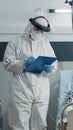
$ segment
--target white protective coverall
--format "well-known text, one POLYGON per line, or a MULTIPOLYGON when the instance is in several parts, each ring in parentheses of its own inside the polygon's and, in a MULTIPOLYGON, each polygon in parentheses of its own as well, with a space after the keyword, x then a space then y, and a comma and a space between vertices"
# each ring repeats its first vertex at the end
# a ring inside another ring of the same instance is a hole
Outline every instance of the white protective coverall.
MULTIPOLYGON (((29 31, 31 27, 31 25, 30 23, 28 27, 27 25, 27 30, 21 35, 17 37, 9 42, 5 51, 5 53, 3 61, 4 68, 8 71, 12 72, 12 74, 10 86, 10 97, 8 111, 9 126, 13 129, 11 130, 30 130, 28 129, 35 130, 46 130, 47 125, 46 124, 46 118, 47 114, 48 106, 50 95, 50 87, 48 75, 46 72, 43 72, 39 74, 34 74, 26 72, 27 73, 23 73, 23 69, 25 68, 24 62, 25 64, 25 59, 26 59, 31 56, 32 56, 36 58, 39 56, 49 56, 56 57, 54 52, 46 36, 41 37, 41 39, 34 41, 29 37, 29 31)), ((56 71, 57 67, 57 62, 56 60, 53 64, 53 69, 51 73, 56 71)))

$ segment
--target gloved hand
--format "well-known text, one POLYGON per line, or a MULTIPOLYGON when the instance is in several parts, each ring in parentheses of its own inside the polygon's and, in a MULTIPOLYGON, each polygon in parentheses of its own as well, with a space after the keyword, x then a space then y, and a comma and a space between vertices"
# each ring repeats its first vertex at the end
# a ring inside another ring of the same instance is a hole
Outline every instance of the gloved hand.
POLYGON ((25 62, 26 67, 27 67, 34 62, 35 58, 32 56, 30 56, 30 58, 29 56, 25 62))
POLYGON ((52 65, 45 65, 47 64, 43 65, 42 70, 46 72, 47 73, 51 72, 53 67, 52 65))

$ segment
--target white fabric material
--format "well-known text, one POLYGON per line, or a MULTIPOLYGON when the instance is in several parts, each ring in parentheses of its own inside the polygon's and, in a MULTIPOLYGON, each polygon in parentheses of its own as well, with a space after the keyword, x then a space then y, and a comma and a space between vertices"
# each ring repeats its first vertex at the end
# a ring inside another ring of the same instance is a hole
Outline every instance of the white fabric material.
MULTIPOLYGON (((28 129, 35 130, 46 130, 46 118, 49 100, 50 92, 50 87, 49 83, 48 74, 45 73, 47 72, 42 72, 41 74, 23 73, 22 72, 23 68, 25 68, 24 63, 26 59, 30 56, 32 56, 36 58, 39 56, 51 56, 55 57, 55 54, 47 38, 42 37, 40 40, 36 41, 31 40, 29 36, 29 33, 25 33, 20 36, 10 41, 7 46, 4 57, 3 64, 6 70, 12 72, 12 75, 10 83, 10 97, 8 111, 9 126, 14 130, 30 130, 28 129)), ((53 63, 54 67, 54 72, 56 71, 57 67, 57 61, 53 63)), ((29 32, 31 31, 27 28, 28 31, 25 32, 29 32)))
POLYGON ((48 23, 46 19, 42 18, 37 18, 35 21, 41 25, 47 27, 48 25, 48 23))
POLYGON ((30 34, 32 39, 35 40, 37 40, 41 39, 42 35, 43 34, 39 31, 31 30, 30 34))
POLYGON ((47 20, 48 16, 48 12, 47 11, 42 9, 43 8, 37 8, 35 11, 34 9, 33 18, 40 16, 42 16, 46 18, 47 20))

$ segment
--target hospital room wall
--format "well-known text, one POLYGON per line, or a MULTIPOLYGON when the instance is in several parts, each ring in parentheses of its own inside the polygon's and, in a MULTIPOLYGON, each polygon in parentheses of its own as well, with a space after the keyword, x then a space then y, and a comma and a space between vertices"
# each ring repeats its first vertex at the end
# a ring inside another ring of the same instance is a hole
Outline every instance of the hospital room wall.
MULTIPOLYGON (((32 4, 31 1, 27 0, 21 0, 23 1, 19 0, 20 1, 16 0, 0 0, 0 33, 8 33, 9 31, 11 32, 15 31, 13 32, 19 31, 17 32, 22 32, 24 28, 28 22, 28 18, 31 18, 29 17, 34 15, 33 14, 34 10, 38 8, 42 8, 42 10, 48 12, 48 9, 70 9, 70 5, 65 3, 65 0, 42 0, 38 1, 40 0, 35 1, 37 0, 32 0, 32 4)), ((71 16, 70 12, 69 14, 49 14, 47 13, 48 18, 52 28, 55 27, 60 27, 60 28, 65 26, 66 27, 70 27, 71 25, 71 16)))

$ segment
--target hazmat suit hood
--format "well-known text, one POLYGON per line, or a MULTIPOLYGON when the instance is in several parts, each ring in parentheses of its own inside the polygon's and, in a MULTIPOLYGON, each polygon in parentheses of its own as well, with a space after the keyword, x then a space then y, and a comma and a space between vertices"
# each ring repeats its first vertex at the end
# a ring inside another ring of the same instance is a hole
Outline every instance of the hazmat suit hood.
MULTIPOLYGON (((50 26, 47 16, 45 12, 44 13, 40 10, 37 9, 32 17, 33 18, 29 18, 29 22, 25 28, 24 31, 23 35, 28 34, 30 34, 30 30, 31 31, 33 27, 35 27, 44 32, 49 32, 51 28, 50 27, 50 26)), ((44 35, 43 34, 43 36, 44 36, 44 35)))

